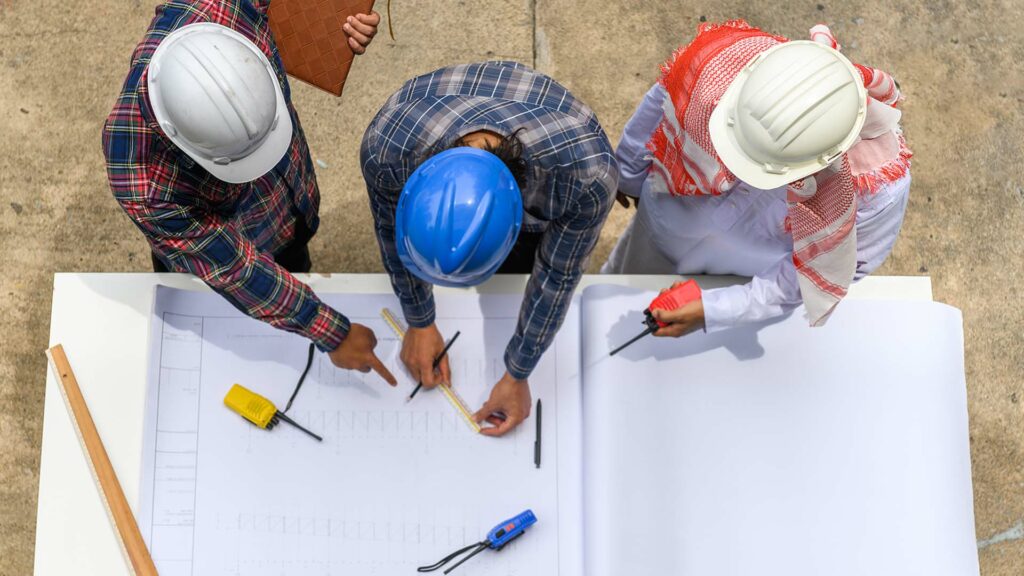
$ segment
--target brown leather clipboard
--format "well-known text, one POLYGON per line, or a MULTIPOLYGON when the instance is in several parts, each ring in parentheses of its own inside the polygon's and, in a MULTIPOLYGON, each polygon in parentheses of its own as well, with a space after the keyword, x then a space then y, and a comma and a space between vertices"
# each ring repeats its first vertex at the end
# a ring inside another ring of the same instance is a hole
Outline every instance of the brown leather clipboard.
POLYGON ((370 14, 375 0, 271 0, 268 12, 269 23, 286 72, 293 77, 337 96, 341 95, 354 56, 342 27, 348 16, 358 14, 370 14))

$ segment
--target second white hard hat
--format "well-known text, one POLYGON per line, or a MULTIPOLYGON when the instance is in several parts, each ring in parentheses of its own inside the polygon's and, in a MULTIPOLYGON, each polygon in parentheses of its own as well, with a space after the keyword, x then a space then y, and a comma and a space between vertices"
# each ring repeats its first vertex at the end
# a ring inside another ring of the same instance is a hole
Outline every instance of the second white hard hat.
POLYGON ((860 74, 848 59, 836 50, 811 41, 793 41, 780 44, 762 53, 748 64, 731 83, 711 115, 709 130, 715 150, 725 166, 738 178, 759 189, 773 189, 802 179, 824 168, 855 144, 865 119, 867 96, 860 74))
POLYGON ((275 166, 288 150, 292 136, 291 118, 276 74, 265 54, 252 42, 236 31, 214 23, 198 23, 185 26, 169 34, 156 49, 149 64, 147 84, 150 104, 161 128, 176 146, 218 179, 231 183, 247 182, 261 177, 275 166))

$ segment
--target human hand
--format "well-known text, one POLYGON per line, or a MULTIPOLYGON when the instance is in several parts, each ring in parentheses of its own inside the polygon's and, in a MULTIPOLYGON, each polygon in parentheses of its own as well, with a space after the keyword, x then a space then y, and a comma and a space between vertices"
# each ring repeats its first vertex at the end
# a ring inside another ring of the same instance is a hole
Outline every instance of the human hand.
POLYGON ((517 380, 507 372, 493 388, 488 400, 479 411, 474 414, 473 418, 478 423, 486 421, 494 426, 481 429, 481 434, 491 436, 501 436, 512 430, 529 416, 531 411, 531 396, 527 379, 517 380), (499 414, 505 416, 502 419, 499 414))
POLYGON ((377 340, 373 331, 364 325, 353 323, 350 327, 349 333, 339 346, 329 354, 331 361, 338 367, 346 369, 352 369, 367 373, 373 370, 392 386, 398 385, 396 379, 375 354, 374 350, 377 344, 377 340))
MULTIPOLYGON (((655 319, 668 325, 658 329, 653 335, 661 337, 678 337, 696 330, 704 328, 705 320, 703 303, 702 299, 696 299, 674 310, 652 309, 651 312, 655 319)), ((673 289, 683 282, 677 282, 672 285, 673 289)), ((668 288, 660 292, 665 293, 668 288)))
POLYGON ((342 27, 348 38, 348 43, 353 52, 358 55, 364 54, 368 46, 377 32, 377 28, 381 19, 380 14, 373 10, 369 15, 363 14, 358 14, 354 16, 349 16, 342 27))
POLYGON ((450 367, 447 354, 441 361, 435 371, 433 364, 436 357, 441 353, 446 345, 435 323, 423 328, 408 328, 402 343, 401 359, 406 366, 412 378, 428 388, 432 388, 441 383, 451 383, 450 367))
POLYGON ((630 207, 630 200, 634 201, 633 202, 633 208, 638 207, 639 203, 639 198, 635 198, 628 195, 620 191, 616 191, 616 202, 623 206, 624 208, 629 209, 630 207))

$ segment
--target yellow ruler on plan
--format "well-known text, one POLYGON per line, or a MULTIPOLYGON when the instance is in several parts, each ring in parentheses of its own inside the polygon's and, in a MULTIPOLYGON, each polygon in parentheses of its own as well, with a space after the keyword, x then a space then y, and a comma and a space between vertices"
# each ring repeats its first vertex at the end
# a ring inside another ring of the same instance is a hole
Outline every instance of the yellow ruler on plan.
MULTIPOLYGON (((479 425, 473 418, 472 413, 467 407, 464 401, 450 385, 446 384, 441 384, 435 388, 440 390, 447 399, 449 403, 453 406, 467 424, 474 432, 478 433, 482 430, 479 425)), ((403 339, 405 335, 405 328, 389 309, 385 308, 380 312, 385 321, 397 335, 399 339, 403 339)))

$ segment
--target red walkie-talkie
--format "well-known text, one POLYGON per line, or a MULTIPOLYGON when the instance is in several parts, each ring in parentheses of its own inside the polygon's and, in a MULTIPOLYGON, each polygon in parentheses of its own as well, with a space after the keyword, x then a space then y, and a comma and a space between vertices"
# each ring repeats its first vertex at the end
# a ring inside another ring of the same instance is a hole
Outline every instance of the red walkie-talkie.
POLYGON ((655 319, 651 311, 657 309, 670 311, 675 310, 689 303, 701 299, 701 290, 697 283, 691 279, 661 294, 655 298, 644 312, 645 318, 643 322, 647 327, 644 331, 624 344, 613 350, 609 355, 614 355, 643 337, 652 333, 668 324, 655 319))

